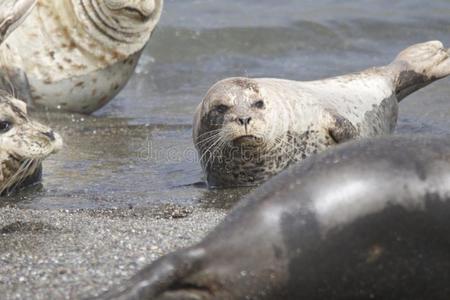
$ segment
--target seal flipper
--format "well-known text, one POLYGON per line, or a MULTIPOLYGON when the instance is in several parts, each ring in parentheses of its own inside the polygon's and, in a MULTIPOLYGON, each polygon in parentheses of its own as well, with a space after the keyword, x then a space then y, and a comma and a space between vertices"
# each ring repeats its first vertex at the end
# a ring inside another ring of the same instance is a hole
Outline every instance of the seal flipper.
POLYGON ((37 0, 0 0, 0 44, 2 44, 9 34, 23 22, 36 4, 37 0))
MULTIPOLYGON (((109 291, 91 300, 95 300, 155 299, 162 294, 164 299, 171 297, 170 293, 184 292, 186 285, 182 283, 184 279, 199 269, 200 269, 199 263, 204 257, 206 251, 202 248, 195 247, 176 252, 163 257, 153 263, 140 271, 126 283, 121 285, 119 289, 109 291)), ((191 285, 188 286, 183 298, 179 297, 173 299, 190 299, 188 290, 197 290, 201 292, 202 288, 191 285)))
POLYGON ((388 67, 391 72, 393 72, 396 96, 399 101, 419 89, 437 80, 450 75, 450 50, 444 47, 440 41, 431 41, 429 42, 414 45, 402 51, 392 63, 388 67))
POLYGON ((341 143, 357 138, 359 135, 358 131, 350 121, 339 114, 330 112, 331 120, 331 125, 328 130, 330 136, 337 144, 341 143))

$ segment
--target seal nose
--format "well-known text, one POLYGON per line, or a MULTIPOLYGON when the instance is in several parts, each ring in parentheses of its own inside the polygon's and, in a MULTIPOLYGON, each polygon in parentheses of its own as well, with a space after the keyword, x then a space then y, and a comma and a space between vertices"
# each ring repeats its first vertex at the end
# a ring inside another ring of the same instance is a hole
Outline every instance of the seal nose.
POLYGON ((48 131, 50 132, 42 132, 42 134, 48 137, 51 141, 55 141, 56 140, 55 135, 53 131, 48 131))
POLYGON ((245 117, 243 118, 238 118, 238 123, 241 125, 245 126, 249 125, 250 121, 251 121, 251 117, 245 117))
POLYGON ((129 12, 131 12, 137 14, 144 20, 150 18, 152 14, 155 10, 156 6, 155 0, 147 0, 143 1, 129 1, 132 3, 128 3, 123 9, 129 12))

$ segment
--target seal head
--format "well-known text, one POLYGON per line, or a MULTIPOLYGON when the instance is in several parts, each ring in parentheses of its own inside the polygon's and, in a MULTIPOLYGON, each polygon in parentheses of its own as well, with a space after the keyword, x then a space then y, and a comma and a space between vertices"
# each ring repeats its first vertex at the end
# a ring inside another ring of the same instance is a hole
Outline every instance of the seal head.
POLYGON ((23 101, 15 99, 5 92, 0 91, 0 194, 9 193, 20 187, 25 180, 36 172, 40 172, 41 161, 51 154, 56 152, 62 148, 62 140, 60 136, 48 127, 30 119, 27 114, 26 104, 23 101))
MULTIPOLYGON (((244 78, 230 78, 215 84, 208 92, 204 100, 198 108, 194 122, 194 142, 199 153, 202 166, 208 175, 208 182, 210 186, 223 185, 224 181, 231 185, 237 181, 241 185, 251 185, 255 182, 266 179, 287 165, 287 160, 280 157, 289 154, 290 147, 287 143, 283 151, 277 151, 287 136, 289 122, 276 122, 283 112, 271 98, 266 96, 264 91, 255 80, 244 78), (225 171, 220 176, 216 176, 215 169, 225 171), (274 162, 268 164, 267 161, 274 162)), ((290 117, 286 114, 286 121, 290 117)))

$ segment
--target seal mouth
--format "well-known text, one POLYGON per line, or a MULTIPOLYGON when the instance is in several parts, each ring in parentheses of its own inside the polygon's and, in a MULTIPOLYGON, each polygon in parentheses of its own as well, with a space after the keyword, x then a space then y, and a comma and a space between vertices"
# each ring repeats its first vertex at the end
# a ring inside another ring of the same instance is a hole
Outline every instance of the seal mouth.
POLYGON ((253 135, 244 135, 237 138, 236 138, 232 141, 235 146, 255 146, 261 144, 262 140, 262 139, 257 137, 253 135))
POLYGON ((146 22, 152 18, 153 12, 149 12, 149 13, 141 11, 141 10, 131 7, 124 7, 123 10, 129 18, 135 19, 144 22, 146 22))

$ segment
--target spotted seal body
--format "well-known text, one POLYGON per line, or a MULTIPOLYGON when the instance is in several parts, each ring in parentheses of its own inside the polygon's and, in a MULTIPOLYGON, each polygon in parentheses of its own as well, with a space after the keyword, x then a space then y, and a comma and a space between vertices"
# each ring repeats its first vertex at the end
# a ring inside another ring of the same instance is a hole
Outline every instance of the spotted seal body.
POLYGON ((62 146, 62 140, 60 136, 48 127, 30 119, 27 113, 26 104, 22 101, 12 97, 4 91, 0 91, 0 195, 8 194, 26 185, 31 184, 40 179, 41 169, 41 163, 47 156, 58 151, 62 146))
MULTIPOLYGON (((163 0, 132 1, 124 0, 37 0, 36 6, 22 24, 14 30, 0 49, 0 54, 3 58, 3 69, 19 70, 26 75, 26 82, 22 79, 16 80, 14 86, 22 91, 21 98, 37 106, 76 112, 87 113, 93 112, 104 105, 114 97, 126 83, 132 74, 144 46, 149 39, 161 15, 163 0)), ((30 0, 15 0, 19 2, 25 2, 30 0)))
POLYGON ((449 138, 391 136, 350 142, 313 156, 269 181, 240 203, 215 230, 197 245, 165 256, 146 268, 114 291, 104 295, 99 299, 208 300, 227 300, 370 299, 449 299, 450 235, 450 144, 449 138))
POLYGON ((357 138, 384 135, 392 132, 396 126, 398 111, 398 102, 411 93, 432 82, 450 74, 449 51, 439 42, 435 41, 412 46, 400 53, 393 63, 387 66, 369 69, 363 72, 315 81, 305 82, 268 78, 230 78, 219 82, 212 87, 196 111, 193 138, 210 187, 246 186, 261 183, 282 170, 292 163, 301 160, 330 146, 357 138))
MULTIPOLYGON (((0 195, 8 194, 20 188, 34 183, 40 180, 42 168, 41 164, 42 160, 52 153, 57 152, 62 146, 62 140, 60 136, 48 127, 32 120, 28 117, 26 104, 5 91, 0 89, 0 195)), ((0 44, 16 29, 32 10, 35 4, 35 0, 2 0, 0 6, 0 44)), ((1 68, 0 73, 0 85, 14 94, 26 94, 28 90, 27 80, 25 75, 21 70, 12 68, 1 68)), ((10 63, 14 61, 15 56, 4 58, 10 63)))

